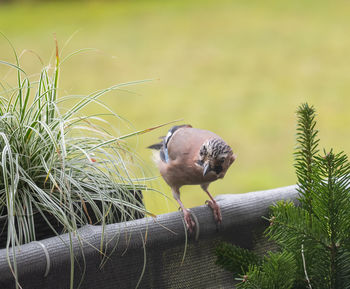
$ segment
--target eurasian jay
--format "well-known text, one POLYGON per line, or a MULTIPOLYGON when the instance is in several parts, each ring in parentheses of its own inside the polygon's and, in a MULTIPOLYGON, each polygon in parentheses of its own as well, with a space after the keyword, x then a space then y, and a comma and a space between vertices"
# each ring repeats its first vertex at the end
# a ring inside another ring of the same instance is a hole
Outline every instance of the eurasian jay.
POLYGON ((210 199, 205 202, 212 208, 215 220, 221 224, 222 218, 220 208, 208 190, 208 187, 211 182, 224 177, 228 169, 236 158, 231 148, 224 140, 214 133, 209 131, 193 128, 189 125, 181 125, 172 127, 162 142, 149 146, 149 148, 159 150, 155 157, 160 173, 166 182, 172 189, 172 193, 175 199, 179 204, 183 212, 186 225, 190 233, 194 229, 195 224, 191 217, 190 213, 181 202, 179 189, 184 185, 200 185, 203 190, 207 193, 210 199))

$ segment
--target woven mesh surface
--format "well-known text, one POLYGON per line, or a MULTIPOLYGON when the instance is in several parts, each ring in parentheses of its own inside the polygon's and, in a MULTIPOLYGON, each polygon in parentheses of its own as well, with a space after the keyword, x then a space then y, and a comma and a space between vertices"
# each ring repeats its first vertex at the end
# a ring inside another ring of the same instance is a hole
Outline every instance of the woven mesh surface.
MULTIPOLYGON (((218 203, 222 210, 223 222, 219 227, 215 224, 211 210, 206 205, 190 209, 199 221, 199 230, 198 241, 193 236, 189 236, 183 263, 186 236, 181 213, 177 212, 161 215, 155 219, 147 218, 134 221, 106 226, 104 237, 104 247, 109 257, 104 266, 100 268, 102 257, 96 248, 100 247, 102 227, 98 226, 86 226, 79 230, 80 240, 73 238, 73 243, 76 260, 74 284, 74 288, 90 289, 97 288, 109 289, 116 288, 146 288, 234 288, 232 275, 215 265, 214 249, 217 242, 223 240, 263 253, 273 247, 262 236, 262 232, 267 225, 260 216, 268 216, 268 207, 274 202, 281 199, 288 199, 295 200, 297 196, 296 186, 292 186, 272 190, 256 192, 238 195, 222 195, 217 198, 218 203)), ((69 288, 70 280, 70 268, 69 237, 68 234, 43 240, 41 244, 34 242, 24 245, 17 251, 16 256, 20 283, 23 289, 30 288, 69 288), (48 275, 44 277, 47 266, 47 255, 43 249, 42 245, 46 248, 49 258, 50 267, 48 275)), ((14 279, 8 266, 6 250, 0 250, 0 288, 15 288, 14 279)))

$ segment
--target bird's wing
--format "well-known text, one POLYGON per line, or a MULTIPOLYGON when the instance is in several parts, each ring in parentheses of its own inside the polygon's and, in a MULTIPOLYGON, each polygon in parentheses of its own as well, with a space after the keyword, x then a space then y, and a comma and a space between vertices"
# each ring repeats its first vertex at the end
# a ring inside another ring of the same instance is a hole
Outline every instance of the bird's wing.
POLYGON ((181 128, 192 128, 192 126, 190 125, 180 125, 178 126, 173 126, 168 132, 165 138, 164 139, 165 146, 166 148, 171 138, 175 132, 176 131, 181 128))
POLYGON ((150 149, 159 150, 160 152, 160 157, 162 161, 168 163, 169 161, 168 148, 168 144, 173 135, 178 129, 183 128, 190 128, 193 126, 186 124, 188 125, 184 125, 174 126, 170 129, 165 137, 160 137, 162 140, 162 142, 150 145, 150 146, 146 147, 150 149))
POLYGON ((170 141, 174 134, 178 129, 185 128, 192 128, 192 126, 190 125, 181 125, 177 126, 173 126, 168 132, 166 136, 163 141, 163 146, 160 152, 160 156, 162 160, 163 161, 167 163, 169 162, 169 158, 168 145, 169 141, 170 141))
POLYGON ((169 158, 170 160, 174 160, 180 158, 186 161, 193 161, 198 154, 200 148, 205 141, 210 138, 215 137, 219 137, 215 133, 205 130, 198 129, 190 127, 181 127, 172 133, 170 138, 167 143, 167 147, 169 158))

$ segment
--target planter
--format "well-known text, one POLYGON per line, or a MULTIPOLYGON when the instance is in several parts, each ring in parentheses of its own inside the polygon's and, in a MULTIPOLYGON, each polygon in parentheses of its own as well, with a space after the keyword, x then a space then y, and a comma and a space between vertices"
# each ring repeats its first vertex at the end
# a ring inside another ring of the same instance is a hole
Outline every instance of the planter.
MULTIPOLYGON (((56 236, 55 232, 48 226, 46 220, 42 217, 40 213, 34 213, 34 219, 36 236, 36 240, 41 240, 55 236, 56 236)), ((7 219, 4 215, 0 220, 0 249, 6 247, 7 237, 7 219)), ((50 213, 46 212, 44 217, 49 221, 51 225, 58 233, 62 233, 64 230, 64 228, 50 213)), ((95 225, 100 225, 99 220, 96 219, 93 213, 93 211, 90 205, 86 203, 87 212, 91 219, 91 223, 95 225)), ((143 203, 142 196, 142 191, 130 191, 130 193, 134 195, 139 202, 143 203)), ((141 212, 135 212, 135 218, 138 219, 145 217, 141 212)), ((95 201, 96 205, 101 209, 101 202, 95 201)), ((116 218, 121 220, 121 214, 117 212, 116 218)))

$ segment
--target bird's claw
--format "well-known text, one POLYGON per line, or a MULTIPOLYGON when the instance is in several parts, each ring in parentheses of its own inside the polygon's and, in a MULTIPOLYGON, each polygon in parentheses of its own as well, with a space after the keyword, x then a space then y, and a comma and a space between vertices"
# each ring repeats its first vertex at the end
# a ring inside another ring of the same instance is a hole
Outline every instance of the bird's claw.
POLYGON ((222 217, 220 208, 216 202, 212 200, 208 200, 205 202, 213 211, 214 217, 217 223, 220 224, 222 221, 222 217))
POLYGON ((191 233, 192 233, 195 227, 195 223, 192 218, 191 215, 191 213, 187 210, 183 210, 184 216, 184 220, 187 228, 190 234, 191 233))

